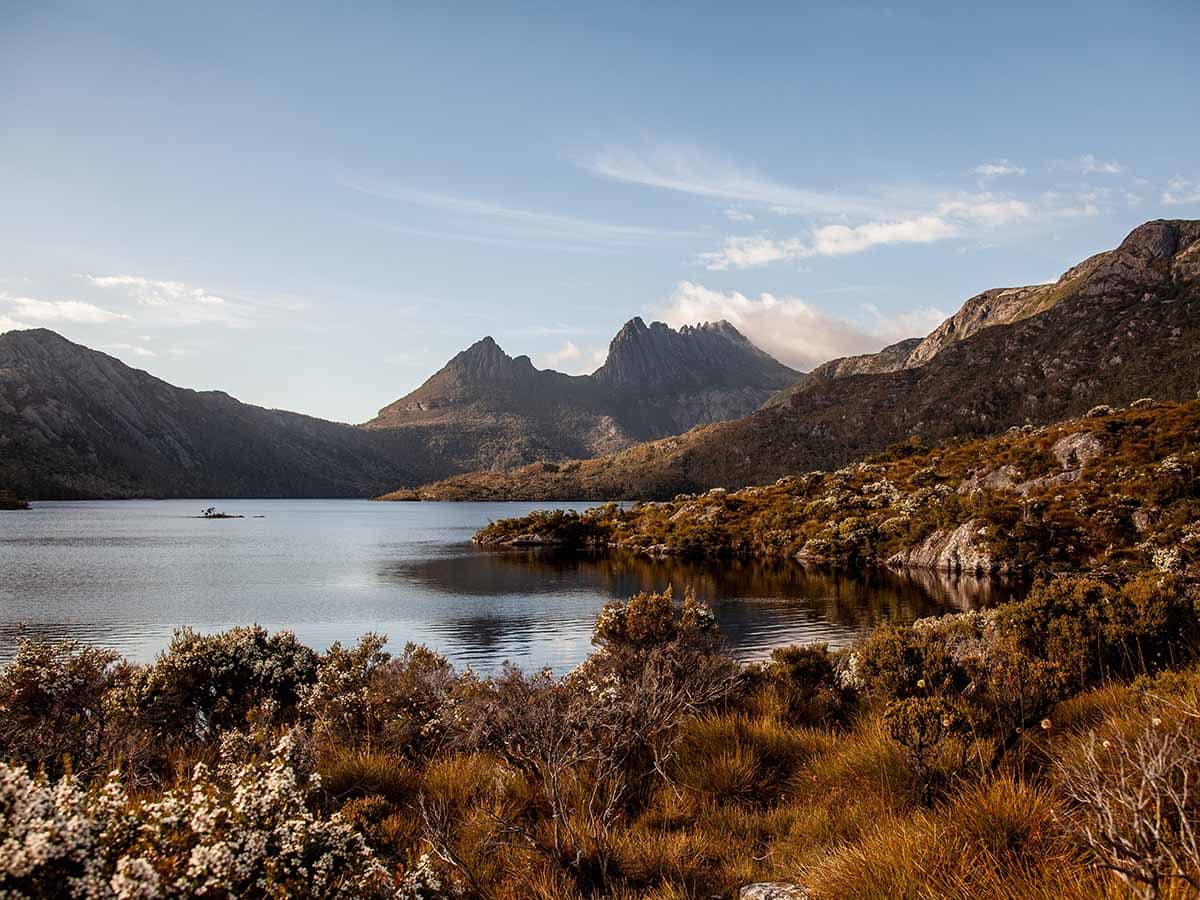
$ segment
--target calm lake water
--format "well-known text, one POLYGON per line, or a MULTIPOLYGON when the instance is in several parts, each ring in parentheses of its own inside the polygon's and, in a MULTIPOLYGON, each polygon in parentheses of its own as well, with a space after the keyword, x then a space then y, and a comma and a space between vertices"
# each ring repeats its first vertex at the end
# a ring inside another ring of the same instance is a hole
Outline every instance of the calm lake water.
POLYGON ((1007 599, 1021 588, 972 578, 916 577, 885 572, 831 573, 790 564, 702 563, 650 560, 625 556, 486 551, 469 544, 471 535, 488 521, 565 503, 375 503, 364 501, 203 501, 39 502, 32 511, 0 513, 0 660, 11 657, 19 634, 78 639, 113 648, 135 661, 151 660, 181 624, 212 631, 249 623, 292 630, 307 644, 323 649, 336 640, 349 643, 368 630, 386 633, 395 647, 411 640, 437 649, 457 664, 492 672, 506 659, 524 666, 568 670, 588 653, 593 617, 606 600, 673 584, 678 595, 689 584, 711 603, 730 648, 743 659, 764 656, 775 646, 814 641, 844 644, 875 624, 970 608, 1007 599), (196 517, 207 505, 248 518, 207 521, 196 517))

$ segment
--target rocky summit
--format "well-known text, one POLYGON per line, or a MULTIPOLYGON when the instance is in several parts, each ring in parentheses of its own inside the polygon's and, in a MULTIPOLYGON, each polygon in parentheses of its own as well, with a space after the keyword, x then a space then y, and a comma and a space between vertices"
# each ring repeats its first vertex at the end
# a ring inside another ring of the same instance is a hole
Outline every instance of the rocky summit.
POLYGON ((404 435, 437 447, 439 457, 451 470, 502 469, 538 461, 553 462, 608 453, 705 424, 741 417, 755 410, 780 389, 796 382, 802 376, 757 348, 727 321, 675 328, 634 318, 625 324, 611 342, 605 363, 592 374, 575 376, 535 368, 527 356, 510 357, 488 336, 454 357, 418 389, 382 409, 365 427, 404 435))

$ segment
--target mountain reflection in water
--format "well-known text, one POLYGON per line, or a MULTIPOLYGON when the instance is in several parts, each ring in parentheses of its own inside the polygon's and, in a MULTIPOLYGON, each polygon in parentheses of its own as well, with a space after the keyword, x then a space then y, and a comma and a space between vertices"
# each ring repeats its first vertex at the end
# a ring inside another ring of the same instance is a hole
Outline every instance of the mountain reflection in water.
POLYGON ((411 641, 428 645, 459 665, 495 672, 506 659, 525 667, 569 670, 588 654, 595 615, 606 601, 672 585, 679 596, 688 585, 712 605, 730 649, 743 658, 761 657, 777 646, 822 641, 841 646, 875 625, 995 603, 1021 592, 1024 586, 976 579, 872 570, 823 571, 783 562, 653 560, 625 555, 485 551, 470 544, 470 535, 493 519, 525 514, 536 507, 577 508, 579 504, 467 503, 376 503, 342 500, 219 500, 37 503, 32 511, 0 517, 0 663, 15 652, 19 635, 76 639, 107 646, 138 662, 153 659, 181 624, 210 632, 250 623, 294 631, 300 640, 320 650, 371 631, 387 634, 394 650, 411 641), (196 515, 208 505, 246 518, 207 522, 196 515))
MULTIPOLYGON (((1024 595, 1025 582, 927 571, 901 572, 878 568, 836 570, 793 563, 738 560, 710 561, 648 557, 625 553, 582 553, 547 550, 507 551, 474 550, 463 554, 400 562, 382 567, 379 578, 423 586, 426 590, 448 596, 517 596, 554 598, 581 590, 619 599, 644 591, 660 591, 670 586, 679 598, 688 586, 713 607, 730 650, 745 658, 763 656, 773 647, 799 642, 825 641, 838 646, 883 622, 910 622, 918 618, 985 607, 1024 595)), ((543 618, 535 613, 498 620, 490 609, 486 615, 462 615, 453 620, 454 629, 494 648, 511 643, 521 631, 537 629, 543 618)))

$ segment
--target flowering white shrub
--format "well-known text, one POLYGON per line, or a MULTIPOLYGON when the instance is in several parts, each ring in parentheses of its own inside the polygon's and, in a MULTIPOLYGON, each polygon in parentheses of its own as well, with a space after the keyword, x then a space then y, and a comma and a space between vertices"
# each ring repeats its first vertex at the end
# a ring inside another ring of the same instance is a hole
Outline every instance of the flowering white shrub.
POLYGON ((203 763, 196 766, 189 779, 150 802, 139 802, 113 775, 101 790, 86 793, 69 777, 54 783, 21 767, 0 766, 0 898, 62 896, 65 885, 68 895, 94 898, 211 897, 283 897, 355 898, 392 895, 391 879, 353 827, 338 815, 322 818, 308 809, 306 791, 287 761, 295 754, 295 738, 290 734, 279 741, 267 762, 224 763, 215 776, 203 763))

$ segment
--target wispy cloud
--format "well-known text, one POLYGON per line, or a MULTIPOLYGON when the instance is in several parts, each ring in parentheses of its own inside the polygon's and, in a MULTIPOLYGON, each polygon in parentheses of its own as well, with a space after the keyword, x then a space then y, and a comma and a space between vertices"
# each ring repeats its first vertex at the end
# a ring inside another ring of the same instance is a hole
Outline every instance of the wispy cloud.
POLYGON ((480 220, 541 237, 567 238, 571 240, 620 245, 636 245, 651 241, 674 240, 696 236, 697 232, 600 221, 522 208, 448 194, 427 191, 373 180, 341 176, 337 181, 345 188, 363 194, 445 212, 454 216, 480 220))
POLYGON ((0 295, 0 299, 8 303, 16 316, 28 322, 39 323, 60 323, 97 324, 130 318, 126 315, 111 311, 90 303, 72 300, 50 301, 26 297, 13 297, 0 295))
POLYGON ((1167 205, 1179 205, 1200 204, 1200 180, 1186 179, 1180 175, 1170 179, 1167 184, 1167 188, 1162 195, 1162 202, 1167 205))
POLYGON ((1044 192, 1041 198, 1046 212, 1053 217, 1068 219, 1091 218, 1102 215, 1104 211, 1102 204, 1111 196, 1111 190, 1106 187, 1092 190, 1076 192, 1068 196, 1058 191, 1052 190, 1044 192))
POLYGON ((755 216, 747 211, 732 207, 725 210, 725 214, 727 219, 732 222, 741 224, 748 223, 755 221, 755 216))
POLYGON ((888 316, 871 304, 862 304, 860 321, 853 321, 833 315, 798 297, 762 293, 756 299, 740 293, 713 290, 689 281, 680 281, 658 316, 673 326, 726 318, 756 344, 781 361, 801 369, 809 369, 833 358, 875 351, 885 345, 907 337, 923 336, 947 317, 942 311, 927 307, 888 316))
POLYGON ((838 192, 827 192, 783 184, 753 170, 706 154, 693 148, 660 145, 641 151, 625 148, 609 148, 582 162, 593 173, 610 179, 730 202, 764 207, 779 214, 874 215, 880 212, 879 204, 860 197, 838 192))
POLYGON ((1026 168, 1013 165, 1006 159, 1000 159, 978 165, 970 169, 968 173, 985 178, 992 178, 1011 175, 1024 175, 1028 173, 1026 168))
POLYGON ((125 343, 115 343, 106 345, 106 349, 121 352, 126 352, 139 357, 150 358, 157 357, 158 353, 144 346, 125 343))
POLYGON ((728 237, 720 249, 700 254, 700 260, 711 270, 742 269, 774 262, 820 256, 842 256, 862 252, 874 247, 899 244, 926 244, 961 236, 966 225, 996 226, 1029 216, 1030 208, 1022 201, 984 193, 959 195, 940 203, 933 213, 887 221, 872 221, 857 225, 831 224, 814 228, 806 235, 777 239, 765 235, 728 237))
POLYGON ((101 276, 87 275, 81 276, 97 287, 122 293, 155 315, 179 324, 216 324, 237 325, 244 320, 239 306, 225 297, 205 289, 174 280, 157 280, 136 275, 118 274, 101 276))
POLYGON ((1116 160, 1103 160, 1092 154, 1087 154, 1070 159, 1056 161, 1055 167, 1081 175, 1088 175, 1099 174, 1110 175, 1121 174, 1124 170, 1124 166, 1116 160))

